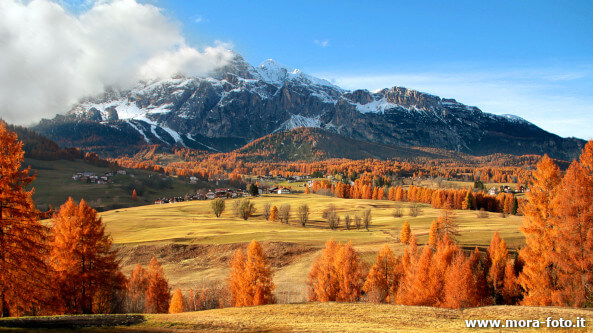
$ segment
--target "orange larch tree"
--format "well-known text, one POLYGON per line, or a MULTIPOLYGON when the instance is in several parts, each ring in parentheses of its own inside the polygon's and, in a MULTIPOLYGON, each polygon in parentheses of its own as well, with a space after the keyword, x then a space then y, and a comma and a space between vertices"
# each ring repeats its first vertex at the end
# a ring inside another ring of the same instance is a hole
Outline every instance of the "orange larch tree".
POLYGON ((441 238, 442 231, 442 227, 438 220, 436 220, 436 219, 432 221, 429 233, 429 240, 428 245, 434 248, 437 244, 438 242, 441 238))
POLYGON ((30 313, 31 310, 39 311, 43 306, 47 290, 51 293, 47 276, 48 268, 45 263, 47 244, 47 228, 38 221, 36 209, 31 198, 33 191, 27 191, 26 187, 35 179, 29 176, 30 169, 20 169, 25 154, 22 148, 22 143, 18 141, 16 134, 7 129, 6 123, 0 120, 0 317, 7 316, 17 316, 30 313))
POLYGON ((401 259, 401 276, 397 291, 393 293, 396 297, 396 302, 403 305, 406 299, 407 295, 411 293, 411 289, 415 278, 416 272, 416 263, 418 259, 419 253, 415 235, 412 233, 408 247, 404 250, 404 254, 401 259))
POLYGON ((237 249, 234 254, 233 258, 231 261, 231 268, 229 278, 229 287, 231 295, 231 301, 235 307, 248 306, 249 304, 246 291, 249 288, 247 280, 247 276, 245 267, 246 265, 246 261, 244 253, 241 249, 237 249))
POLYGON ((59 211, 52 219, 51 244, 50 260, 55 274, 55 283, 58 290, 56 295, 59 303, 55 309, 58 313, 93 313, 93 304, 100 291, 110 291, 123 290, 125 286, 125 278, 119 270, 119 263, 116 258, 117 251, 111 249, 112 243, 111 237, 105 233, 105 227, 94 209, 81 200, 80 204, 76 204, 70 197, 67 202, 61 206, 59 211))
POLYGON ((329 302, 337 300, 339 289, 339 283, 337 276, 335 261, 335 258, 339 249, 339 245, 332 239, 329 239, 326 243, 324 248, 320 256, 316 257, 309 273, 307 284, 308 284, 308 297, 309 301, 329 302))
POLYGON ((165 276, 164 271, 160 264, 154 256, 150 262, 148 268, 148 286, 146 294, 146 309, 148 313, 167 313, 169 309, 169 301, 171 297, 168 281, 165 276))
POLYGON ((365 282, 363 289, 371 302, 377 303, 390 302, 394 300, 393 290, 397 290, 397 287, 400 278, 397 267, 399 264, 398 260, 394 257, 393 253, 387 244, 385 245, 378 254, 376 263, 371 268, 365 282))
POLYGON ((460 235, 458 231, 458 224, 456 221, 456 215, 454 211, 452 205, 446 204, 441 210, 440 216, 437 221, 442 231, 442 235, 447 235, 451 241, 455 242, 456 237, 460 235))
POLYGON ((173 293, 173 295, 170 302, 169 309, 169 313, 173 314, 176 313, 180 313, 184 312, 184 300, 183 295, 180 289, 176 288, 173 293))
POLYGON ((399 291, 397 297, 398 303, 405 305, 419 305, 432 306, 436 303, 436 299, 433 293, 434 289, 430 287, 431 281, 430 273, 432 264, 433 250, 428 246, 424 246, 423 250, 415 266, 414 275, 410 285, 405 289, 399 291))
POLYGON ((309 273, 308 283, 308 299, 311 301, 327 302, 332 301, 351 302, 358 301, 361 295, 363 285, 366 274, 365 268, 358 255, 353 248, 351 243, 346 244, 336 243, 331 238, 322 251, 321 255, 316 258, 309 273))
POLYGON ((508 249, 505 240, 501 239, 497 231, 496 231, 493 236, 491 243, 487 250, 489 261, 488 281, 493 290, 496 303, 499 304, 504 280, 504 275, 508 254, 508 249))
POLYGON ((400 234, 400 242, 404 244, 408 244, 410 239, 411 231, 411 229, 408 221, 405 221, 400 234))
POLYGON ((339 289, 336 301, 343 302, 355 302, 359 300, 361 295, 364 282, 366 275, 365 265, 360 259, 358 254, 354 249, 351 242, 341 245, 337 253, 335 262, 339 289))
POLYGON ((524 221, 521 231, 525 236, 526 246, 520 250, 520 255, 525 262, 523 269, 518 278, 518 282, 526 292, 522 304, 533 306, 543 306, 552 304, 552 296, 558 288, 555 281, 555 269, 552 259, 554 246, 553 241, 554 226, 552 201, 556 195, 562 177, 559 168, 546 154, 537 165, 537 169, 533 174, 533 183, 526 194, 527 200, 523 208, 524 216, 524 221))
POLYGON ((429 273, 429 283, 425 287, 425 291, 433 301, 433 306, 438 306, 443 302, 445 279, 446 274, 455 257, 462 255, 460 249, 452 242, 446 233, 441 240, 437 243, 436 250, 432 257, 432 262, 429 273))
POLYGON ((519 301, 522 295, 521 289, 517 281, 517 277, 515 273, 515 265, 509 260, 506 264, 503 285, 501 292, 504 304, 511 305, 516 305, 519 301))
POLYGON ((487 305, 492 303, 492 299, 489 294, 487 279, 486 264, 481 255, 478 247, 477 246, 468 259, 469 266, 471 271, 473 275, 473 284, 475 287, 475 293, 472 298, 471 303, 470 301, 471 306, 476 306, 487 305))
POLYGON ((249 295, 252 300, 252 305, 259 305, 272 304, 276 302, 273 292, 275 287, 272 277, 272 270, 270 265, 261 245, 257 241, 253 240, 249 245, 247 249, 246 276, 250 286, 249 295))
POLYGON ((476 286, 470 264, 470 260, 461 255, 455 257, 444 278, 443 300, 440 304, 441 307, 458 309, 467 307, 476 306, 475 302, 476 296, 478 292, 476 286))
POLYGON ((278 210, 277 206, 274 205, 271 210, 270 217, 269 216, 269 221, 276 221, 278 218, 278 210))
POLYGON ((231 270, 229 276, 229 284, 233 305, 237 307, 270 304, 275 303, 275 298, 273 294, 275 287, 272 278, 272 272, 271 267, 267 260, 262 247, 257 241, 253 240, 248 247, 246 257, 241 249, 237 250, 231 263, 231 270))
POLYGON ((148 287, 148 272, 138 263, 132 272, 126 286, 127 292, 127 311, 131 313, 142 313, 146 311, 146 294, 148 287))
POLYGON ((593 302, 593 140, 587 143, 581 155, 580 161, 575 161, 571 164, 559 186, 559 191, 552 204, 556 215, 554 219, 555 231, 553 235, 553 242, 555 246, 552 261, 556 268, 560 290, 553 299, 554 305, 582 307, 593 302))

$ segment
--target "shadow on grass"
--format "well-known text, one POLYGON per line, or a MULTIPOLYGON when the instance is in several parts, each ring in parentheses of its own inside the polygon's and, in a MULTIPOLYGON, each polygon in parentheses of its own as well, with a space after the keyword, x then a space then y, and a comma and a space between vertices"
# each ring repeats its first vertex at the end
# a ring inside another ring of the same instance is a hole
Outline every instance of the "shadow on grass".
POLYGON ((137 324, 144 322, 145 318, 141 315, 132 315, 116 314, 114 315, 70 315, 60 316, 38 317, 5 318, 0 320, 0 327, 11 328, 40 329, 73 329, 87 327, 125 326, 137 324))

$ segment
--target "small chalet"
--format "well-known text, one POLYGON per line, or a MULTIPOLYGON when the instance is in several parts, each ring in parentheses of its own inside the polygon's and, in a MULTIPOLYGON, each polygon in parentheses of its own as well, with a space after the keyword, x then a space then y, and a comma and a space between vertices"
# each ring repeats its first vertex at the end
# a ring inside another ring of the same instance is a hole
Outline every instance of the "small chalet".
POLYGON ((290 189, 286 188, 282 188, 278 189, 277 193, 280 194, 289 194, 291 193, 290 189))

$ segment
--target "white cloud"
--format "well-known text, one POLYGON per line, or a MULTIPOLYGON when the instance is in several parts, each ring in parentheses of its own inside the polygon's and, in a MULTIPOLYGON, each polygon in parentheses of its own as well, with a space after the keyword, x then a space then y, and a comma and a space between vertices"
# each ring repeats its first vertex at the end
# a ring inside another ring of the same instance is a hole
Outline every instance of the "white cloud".
POLYGON ((329 41, 327 40, 315 40, 314 43, 315 44, 321 47, 327 47, 329 43, 329 41))
POLYGON ((334 83, 346 89, 367 89, 371 91, 394 86, 401 86, 436 95, 445 98, 454 98, 462 103, 479 107, 483 111, 496 114, 514 114, 520 116, 546 130, 565 137, 572 136, 588 139, 593 138, 593 99, 590 95, 578 92, 578 88, 582 81, 591 82, 593 74, 588 67, 582 70, 572 71, 535 69, 531 70, 468 72, 444 73, 415 73, 368 75, 346 75, 322 73, 318 76, 328 78, 334 83))
POLYGON ((106 86, 127 86, 142 78, 155 77, 163 78, 181 72, 190 75, 201 75, 228 62, 233 54, 222 44, 199 51, 187 45, 180 31, 179 25, 165 16, 159 8, 149 4, 141 4, 133 0, 97 1, 85 11, 78 15, 73 15, 56 2, 45 0, 34 0, 30 2, 22 2, 14 0, 1 0, 0 8, 0 117, 10 123, 27 124, 64 112, 81 97, 102 92, 106 86))
POLYGON ((194 23, 199 23, 203 22, 203 17, 200 15, 195 15, 190 19, 192 19, 194 23))

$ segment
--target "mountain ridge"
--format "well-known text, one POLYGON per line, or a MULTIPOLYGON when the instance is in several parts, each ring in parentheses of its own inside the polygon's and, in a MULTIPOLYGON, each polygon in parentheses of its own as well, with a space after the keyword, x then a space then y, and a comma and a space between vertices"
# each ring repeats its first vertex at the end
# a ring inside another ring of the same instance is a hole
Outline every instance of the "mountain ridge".
POLYGON ((110 89, 101 95, 84 99, 65 114, 50 120, 43 120, 33 128, 62 145, 71 145, 104 151, 108 154, 124 153, 126 148, 151 144, 159 144, 217 151, 231 151, 266 135, 303 126, 320 128, 355 140, 399 147, 430 147, 458 151, 475 155, 485 155, 498 152, 517 154, 549 154, 555 157, 569 160, 575 158, 584 144, 583 140, 571 138, 564 139, 546 131, 519 117, 510 115, 496 115, 482 112, 479 108, 462 104, 453 99, 448 99, 402 87, 387 88, 372 92, 363 89, 351 91, 340 88, 327 81, 281 65, 272 60, 267 60, 257 67, 249 65, 239 54, 230 63, 205 77, 191 77, 179 76, 166 80, 141 82, 133 88, 125 90, 110 89))

